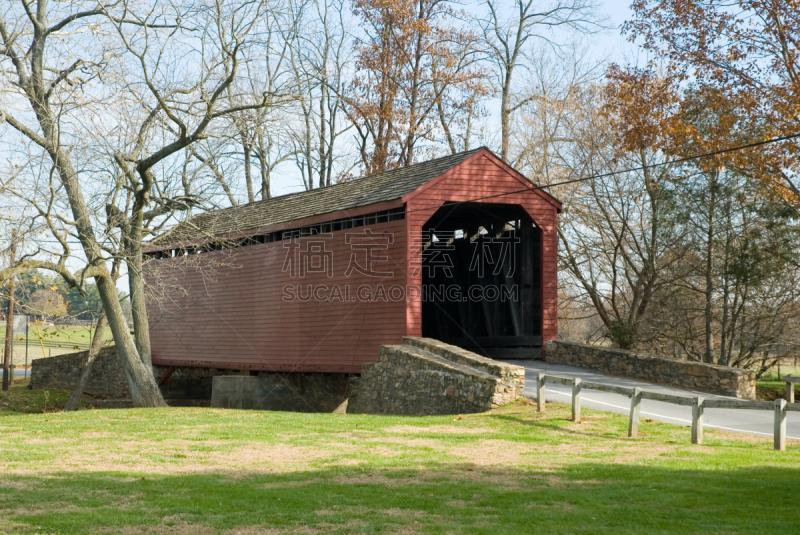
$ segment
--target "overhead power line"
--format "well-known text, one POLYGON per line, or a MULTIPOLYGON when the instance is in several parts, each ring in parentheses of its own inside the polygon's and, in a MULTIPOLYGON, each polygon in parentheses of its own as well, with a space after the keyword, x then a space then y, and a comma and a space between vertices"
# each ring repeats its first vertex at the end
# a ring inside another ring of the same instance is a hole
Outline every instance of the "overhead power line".
POLYGON ((532 191, 541 190, 564 185, 609 177, 617 175, 665 166, 683 163, 703 158, 757 147, 779 142, 800 138, 800 132, 794 134, 778 137, 722 149, 648 165, 640 166, 617 171, 582 177, 544 185, 534 184, 530 187, 470 199, 462 201, 448 201, 440 205, 416 208, 405 213, 421 211, 434 210, 447 206, 451 206, 532 191))

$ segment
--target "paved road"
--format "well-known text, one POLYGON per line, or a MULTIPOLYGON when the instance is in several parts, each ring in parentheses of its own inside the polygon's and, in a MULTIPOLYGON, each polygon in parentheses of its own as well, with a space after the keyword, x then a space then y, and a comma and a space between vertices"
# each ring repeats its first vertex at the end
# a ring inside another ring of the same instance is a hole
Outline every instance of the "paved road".
MULTIPOLYGON (((700 395, 707 399, 730 399, 725 397, 648 383, 631 379, 612 377, 587 369, 543 362, 538 360, 515 361, 509 363, 525 366, 526 372, 526 396, 532 399, 536 398, 536 375, 541 372, 553 375, 570 378, 580 377, 582 380, 628 387, 639 387, 645 390, 676 395, 693 396, 700 395)), ((773 436, 774 411, 730 409, 705 409, 704 414, 704 427, 765 436, 773 436)), ((641 404, 640 417, 689 426, 691 425, 691 407, 644 399, 641 404)), ((629 414, 629 398, 621 395, 585 389, 582 393, 582 406, 624 414, 629 414)), ((572 387, 548 382, 546 388, 546 401, 570 403, 572 387)), ((787 417, 787 438, 800 440, 800 412, 788 412, 787 417)))

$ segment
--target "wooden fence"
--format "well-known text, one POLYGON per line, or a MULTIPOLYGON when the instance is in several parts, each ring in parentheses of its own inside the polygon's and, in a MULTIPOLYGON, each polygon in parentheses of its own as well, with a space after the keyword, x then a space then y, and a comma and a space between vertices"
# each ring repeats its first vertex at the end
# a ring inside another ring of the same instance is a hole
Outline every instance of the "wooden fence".
POLYGON ((620 394, 630 398, 628 437, 637 437, 641 399, 648 399, 692 407, 692 426, 691 439, 693 444, 703 444, 703 415, 705 409, 717 408, 763 410, 774 410, 774 450, 785 451, 786 431, 786 416, 788 411, 800 412, 800 403, 789 403, 784 399, 777 399, 773 402, 732 399, 705 399, 699 395, 695 397, 672 395, 646 391, 639 388, 621 387, 586 381, 576 378, 572 379, 539 373, 537 377, 537 410, 542 413, 545 409, 545 382, 557 383, 572 386, 572 421, 581 422, 581 393, 583 389, 589 389, 620 394))

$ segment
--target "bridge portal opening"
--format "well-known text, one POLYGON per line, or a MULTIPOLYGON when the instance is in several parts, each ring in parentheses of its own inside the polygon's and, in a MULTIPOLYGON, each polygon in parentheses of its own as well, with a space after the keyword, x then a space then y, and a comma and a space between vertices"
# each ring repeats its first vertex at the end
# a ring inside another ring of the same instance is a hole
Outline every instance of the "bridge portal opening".
POLYGON ((542 345, 542 233, 520 205, 488 203, 446 203, 424 224, 422 235, 422 334, 494 358, 538 358, 542 345))

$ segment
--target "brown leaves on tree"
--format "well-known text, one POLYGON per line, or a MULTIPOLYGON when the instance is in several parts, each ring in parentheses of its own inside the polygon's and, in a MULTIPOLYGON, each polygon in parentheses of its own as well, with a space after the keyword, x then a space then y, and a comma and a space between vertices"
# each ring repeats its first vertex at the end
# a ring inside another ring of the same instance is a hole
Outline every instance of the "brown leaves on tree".
MULTIPOLYGON (((800 2, 796 0, 739 0, 735 2, 721 2, 717 0, 636 0, 632 6, 635 16, 622 27, 631 40, 639 42, 665 64, 666 77, 677 82, 691 82, 697 93, 689 98, 697 102, 684 105, 685 123, 699 118, 701 102, 703 115, 707 118, 714 114, 719 118, 713 128, 696 128, 686 132, 687 141, 672 148, 712 149, 800 133, 800 2)), ((800 144, 794 139, 720 157, 718 163, 734 167, 762 179, 789 202, 800 207, 800 182, 797 177, 800 166, 800 144)))
POLYGON ((485 93, 480 70, 475 65, 474 52, 476 38, 470 31, 454 28, 455 14, 446 2, 438 0, 356 0, 354 12, 360 19, 365 38, 357 44, 357 74, 345 99, 347 117, 356 125, 360 153, 366 175, 412 164, 420 140, 434 140, 434 134, 449 126, 440 118, 451 118, 466 110, 472 114, 476 94, 485 93))

